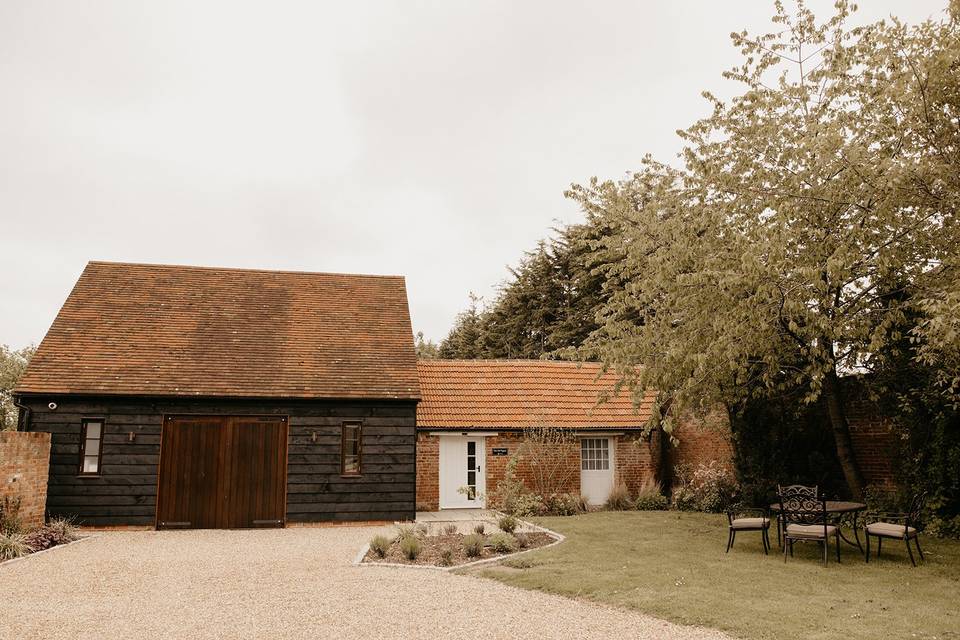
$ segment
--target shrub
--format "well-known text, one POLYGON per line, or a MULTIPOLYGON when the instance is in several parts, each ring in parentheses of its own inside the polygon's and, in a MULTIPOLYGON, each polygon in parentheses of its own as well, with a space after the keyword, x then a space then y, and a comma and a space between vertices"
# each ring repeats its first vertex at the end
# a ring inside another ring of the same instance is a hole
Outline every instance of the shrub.
POLYGON ((521 518, 545 514, 545 510, 542 498, 538 495, 531 492, 524 483, 517 478, 516 469, 520 458, 516 454, 508 460, 503 480, 498 483, 496 490, 490 494, 490 506, 511 515, 521 518))
POLYGON ((669 502, 667 498, 663 495, 660 483, 651 481, 646 481, 641 487, 637 496, 635 505, 638 510, 664 510, 668 508, 669 502))
POLYGON ((686 467, 678 467, 676 475, 678 481, 674 488, 674 507, 680 510, 695 510, 707 512, 721 512, 735 502, 739 488, 733 473, 726 467, 712 460, 708 465, 700 464, 692 472, 686 467))
POLYGON ((498 522, 498 528, 502 531, 508 534, 514 533, 518 526, 518 522, 516 518, 510 515, 507 515, 500 518, 498 522))
POLYGON ((546 508, 546 512, 551 515, 558 515, 562 516, 573 515, 586 511, 586 505, 582 496, 569 493, 551 494, 544 502, 546 508))
POLYGON ((420 539, 414 536, 405 536, 400 542, 400 549, 404 557, 412 561, 416 559, 420 554, 422 550, 422 543, 420 539))
POLYGON ((628 489, 624 483, 617 483, 612 489, 608 497, 605 505, 607 509, 621 511, 634 508, 633 501, 628 489))
POLYGON ((19 497, 12 499, 7 495, 0 504, 0 534, 12 534, 21 533, 22 529, 22 522, 19 513, 21 505, 21 498, 19 497))
POLYGON ((451 566, 453 563, 453 551, 450 549, 444 549, 441 553, 440 562, 439 560, 441 566, 451 566))
POLYGON ((454 535, 458 532, 458 528, 456 524, 451 523, 444 526, 443 530, 446 535, 454 535))
POLYGON ((391 545, 391 540, 385 536, 381 535, 378 535, 371 539, 369 544, 370 548, 378 557, 383 558, 385 557, 391 545))
POLYGON ((484 534, 485 530, 485 525, 483 522, 479 522, 474 526, 473 530, 476 534, 481 536, 484 534))
POLYGON ((430 527, 425 523, 420 523, 415 526, 414 531, 417 536, 422 538, 428 536, 430 532, 430 527))
POLYGON ((510 533, 496 533, 490 537, 490 545, 499 553, 509 553, 515 551, 517 547, 517 540, 510 533))
POLYGON ((71 518, 59 517, 53 517, 44 527, 53 533, 57 538, 56 544, 64 544, 75 541, 79 538, 79 533, 71 518))
POLYGON ((417 533, 414 525, 396 525, 397 533, 395 537, 395 541, 399 543, 403 540, 410 537, 417 537, 417 533))
POLYGON ((471 534, 464 537, 463 542, 463 548, 466 555, 472 558, 481 557, 485 542, 483 536, 476 534, 471 534))
POLYGON ((517 534, 515 537, 519 549, 525 549, 529 547, 529 540, 527 534, 517 534))
POLYGON ((60 544, 60 539, 57 533, 45 527, 41 527, 25 535, 25 542, 30 548, 31 552, 41 551, 60 544))
POLYGON ((31 548, 28 543, 26 536, 18 532, 0 532, 0 561, 8 560, 20 557, 26 555, 31 552, 31 548))

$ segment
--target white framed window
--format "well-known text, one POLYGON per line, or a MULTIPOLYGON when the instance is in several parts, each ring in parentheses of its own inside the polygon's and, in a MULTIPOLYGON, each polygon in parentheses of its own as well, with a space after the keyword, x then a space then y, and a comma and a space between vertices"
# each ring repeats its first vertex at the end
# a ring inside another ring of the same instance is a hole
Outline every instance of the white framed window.
POLYGON ((610 460, 609 439, 605 438, 586 438, 581 440, 581 470, 610 470, 610 460))

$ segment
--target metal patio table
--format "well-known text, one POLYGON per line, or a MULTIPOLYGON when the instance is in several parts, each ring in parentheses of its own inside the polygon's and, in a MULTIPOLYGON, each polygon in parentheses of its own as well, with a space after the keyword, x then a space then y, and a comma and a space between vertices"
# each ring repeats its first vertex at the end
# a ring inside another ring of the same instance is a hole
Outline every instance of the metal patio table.
MULTIPOLYGON (((861 553, 865 553, 863 547, 859 539, 858 528, 858 516, 860 512, 866 510, 866 504, 858 502, 837 500, 826 500, 826 509, 829 514, 841 517, 847 514, 852 514, 852 525, 854 537, 854 541, 852 541, 845 536, 840 526, 840 536, 847 544, 857 547, 861 553)), ((770 510, 779 515, 781 503, 777 502, 770 505, 770 510)), ((779 532, 779 522, 778 524, 778 534, 779 532)))

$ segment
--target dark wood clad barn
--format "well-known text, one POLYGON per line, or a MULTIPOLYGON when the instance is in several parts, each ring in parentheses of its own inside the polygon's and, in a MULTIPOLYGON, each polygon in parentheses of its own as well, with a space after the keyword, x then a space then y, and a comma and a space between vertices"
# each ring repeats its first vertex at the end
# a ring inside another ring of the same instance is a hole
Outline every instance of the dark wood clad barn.
POLYGON ((154 525, 160 528, 220 528, 282 526, 289 522, 411 519, 415 511, 415 419, 419 391, 416 361, 404 281, 401 277, 370 276, 90 262, 70 294, 14 392, 21 409, 19 429, 53 433, 47 511, 94 525, 154 525))

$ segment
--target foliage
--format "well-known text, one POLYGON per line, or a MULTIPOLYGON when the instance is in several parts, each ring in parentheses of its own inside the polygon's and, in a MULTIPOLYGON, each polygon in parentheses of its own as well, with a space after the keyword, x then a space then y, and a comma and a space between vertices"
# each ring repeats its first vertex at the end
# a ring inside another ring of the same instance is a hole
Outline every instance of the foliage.
POLYGON ((453 550, 446 548, 441 553, 439 562, 441 566, 451 566, 453 563, 453 550))
POLYGON ((462 544, 465 554, 472 558, 481 557, 485 543, 485 540, 483 536, 478 534, 469 534, 463 538, 462 544))
POLYGON ((419 535, 415 524, 396 524, 396 534, 394 540, 399 543, 405 538, 416 537, 419 535))
POLYGON ((439 346, 434 342, 425 338, 423 332, 418 332, 415 336, 415 351, 418 359, 435 359, 439 357, 439 346))
POLYGON ((717 513, 722 511, 735 502, 738 492, 738 485, 733 473, 726 467, 712 460, 709 464, 701 464, 694 468, 687 465, 678 465, 675 471, 675 483, 673 493, 675 508, 682 511, 692 510, 717 513))
POLYGON ((517 528, 519 523, 517 519, 510 515, 504 515, 498 521, 498 528, 505 533, 512 534, 517 528))
POLYGON ((22 501, 21 497, 12 498, 9 496, 5 496, 0 507, 0 533, 7 534, 13 534, 22 532, 22 521, 19 514, 22 501))
POLYGON ((569 493, 556 493, 545 497, 543 502, 545 509, 545 513, 549 515, 564 516, 576 515, 587 511, 587 503, 585 497, 577 494, 569 493))
POLYGON ((563 493, 573 484, 579 472, 578 466, 569 463, 578 456, 577 441, 572 430, 543 423, 524 428, 523 439, 517 454, 529 472, 530 488, 534 493, 542 497, 563 493))
POLYGON ((483 345, 484 339, 482 323, 482 299, 471 292, 469 297, 470 301, 468 308, 457 315, 454 327, 449 334, 440 344, 438 350, 438 356, 443 359, 473 359, 483 357, 484 352, 483 345))
POLYGON ((56 544, 63 544, 75 541, 79 538, 79 533, 75 525, 72 517, 65 517, 59 516, 50 519, 44 526, 45 529, 53 533, 57 540, 56 544))
POLYGON ((17 532, 0 532, 0 561, 14 559, 29 554, 32 550, 28 542, 28 537, 24 534, 17 532))
POLYGON ((489 543, 497 553, 509 553, 515 551, 518 545, 517 541, 511 533, 501 532, 490 535, 489 543))
POLYGON ((482 522, 478 522, 473 528, 474 533, 478 535, 483 535, 485 531, 485 524, 482 522))
POLYGON ((45 527, 41 527, 24 535, 25 541, 32 553, 44 550, 62 543, 57 533, 45 527))
POLYGON ((666 510, 669 506, 669 501, 663 493, 660 483, 649 480, 647 480, 641 486, 635 501, 635 507, 639 510, 666 510))
POLYGON ((505 469, 504 476, 490 496, 490 503, 492 507, 519 518, 524 518, 542 514, 545 510, 542 498, 531 492, 517 476, 517 468, 520 458, 515 454, 509 458, 505 469))
POLYGON ((422 552, 423 544, 420 539, 415 536, 406 536, 401 539, 399 544, 400 550, 404 557, 411 561, 415 560, 420 554, 422 552))
POLYGON ((444 526, 443 530, 446 535, 453 535, 457 533, 458 529, 457 524, 449 523, 444 526))
POLYGON ((371 540, 369 544, 370 548, 378 557, 383 558, 385 557, 392 543, 392 541, 387 537, 383 535, 376 535, 371 540))
POLYGON ((0 344, 0 430, 16 428, 18 412, 17 408, 13 403, 12 391, 15 387, 19 379, 36 350, 33 345, 19 350, 12 350, 6 345, 0 344))
POLYGON ((618 483, 611 489, 605 505, 607 509, 614 510, 626 510, 634 507, 633 499, 626 485, 622 483, 618 483))

